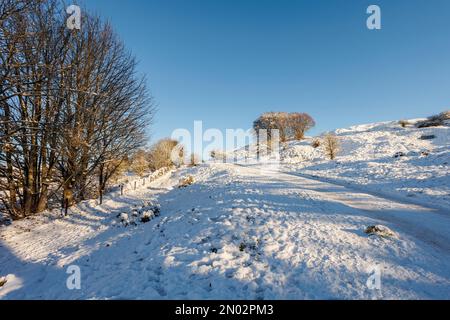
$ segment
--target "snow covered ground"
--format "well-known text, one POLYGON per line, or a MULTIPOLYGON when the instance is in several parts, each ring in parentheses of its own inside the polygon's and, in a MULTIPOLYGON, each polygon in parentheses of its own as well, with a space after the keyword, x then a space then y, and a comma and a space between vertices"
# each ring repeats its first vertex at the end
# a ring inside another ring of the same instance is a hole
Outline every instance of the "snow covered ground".
MULTIPOLYGON (((165 175, 147 187, 127 192, 126 196, 110 195, 101 207, 94 201, 83 202, 65 219, 56 212, 18 222, 0 228, 0 277, 7 281, 0 289, 0 299, 263 299, 450 299, 450 218, 448 210, 435 208, 426 204, 416 205, 393 198, 363 192, 340 185, 300 176, 296 171, 287 173, 262 171, 257 167, 228 164, 205 164, 195 168, 185 168, 165 175), (160 215, 145 223, 129 224, 122 216, 133 217, 133 208, 147 207, 150 202, 161 207, 160 215), (81 271, 81 290, 69 290, 66 286, 68 265, 78 265, 81 271), (397 235, 390 238, 365 235, 365 227, 379 224, 389 227, 397 235), (365 283, 378 267, 380 272, 381 289, 370 290, 365 283), (195 183, 182 189, 177 187, 179 181, 190 175, 194 177, 195 183)), ((448 180, 443 180, 440 187, 448 191, 448 180)), ((422 160, 418 157, 411 160, 413 165, 422 160)), ((385 153, 388 158, 397 146, 385 153)), ((426 144, 429 150, 433 141, 426 144)))
MULTIPOLYGON (((330 161, 324 154, 322 147, 312 148, 312 143, 316 138, 308 137, 304 141, 288 142, 286 146, 281 148, 281 158, 284 171, 297 173, 345 185, 354 186, 364 190, 377 193, 386 196, 394 197, 417 204, 425 204, 450 211, 450 123, 446 126, 423 128, 416 128, 413 124, 421 119, 408 120, 410 124, 403 128, 397 121, 359 125, 344 129, 339 129, 333 132, 339 139, 341 145, 341 149, 335 161, 330 161)), ((244 159, 245 153, 242 149, 236 152, 238 159, 244 159)))

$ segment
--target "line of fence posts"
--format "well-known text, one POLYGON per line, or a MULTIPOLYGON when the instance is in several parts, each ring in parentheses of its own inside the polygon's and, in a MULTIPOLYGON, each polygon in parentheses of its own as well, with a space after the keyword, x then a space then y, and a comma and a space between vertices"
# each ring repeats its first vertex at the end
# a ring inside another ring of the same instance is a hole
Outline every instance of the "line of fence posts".
MULTIPOLYGON (((64 212, 65 216, 67 216, 69 207, 69 200, 64 198, 63 201, 62 208, 64 212)), ((146 177, 141 178, 142 182, 142 186, 145 186, 147 182, 147 177, 149 182, 151 182, 150 176, 146 177)), ((123 183, 119 185, 120 191, 120 195, 123 196, 124 194, 125 189, 124 191, 125 183, 124 185, 123 183)), ((133 186, 133 190, 136 190, 137 188, 137 180, 135 180, 133 186)), ((101 199, 102 195, 99 195, 100 199, 101 199)))
MULTIPOLYGON (((63 197, 62 204, 62 209, 64 213, 65 216, 67 216, 69 209, 69 199, 68 199, 65 197, 63 197)), ((120 190, 120 195, 123 196, 124 194, 125 185, 122 182, 119 186, 120 190)), ((141 178, 142 181, 142 184, 144 187, 147 181, 146 177, 141 178)), ((134 190, 138 189, 137 188, 137 180, 135 180, 134 183, 134 190)), ((100 204, 102 204, 102 193, 100 193, 99 198, 100 204)), ((151 182, 150 176, 148 176, 148 180, 151 182)))
MULTIPOLYGON (((140 180, 142 181, 142 186, 145 186, 147 182, 147 179, 150 183, 151 181, 150 174, 149 176, 141 178, 140 180)), ((137 190, 137 180, 136 180, 131 183, 132 187, 133 185, 133 190, 137 190)), ((121 184, 120 187, 120 191, 122 196, 124 193, 124 184, 121 184)))

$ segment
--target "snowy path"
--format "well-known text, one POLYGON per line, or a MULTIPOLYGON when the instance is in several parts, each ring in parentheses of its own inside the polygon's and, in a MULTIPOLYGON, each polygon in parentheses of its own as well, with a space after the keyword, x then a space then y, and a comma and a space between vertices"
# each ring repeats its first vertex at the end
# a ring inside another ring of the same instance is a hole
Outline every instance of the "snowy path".
POLYGON ((324 179, 296 173, 283 172, 285 175, 298 177, 299 181, 306 190, 316 192, 329 199, 360 210, 368 212, 369 216, 388 222, 393 223, 397 227, 417 238, 447 252, 450 252, 450 212, 438 206, 422 205, 413 200, 403 199, 395 195, 388 195, 384 193, 369 191, 360 186, 345 185, 328 181, 324 179), (425 219, 423 215, 427 215, 425 219))
POLYGON ((449 239, 450 221, 448 213, 380 197, 333 184, 285 173, 263 172, 259 169, 221 164, 213 164, 181 170, 154 183, 151 187, 123 197, 110 198, 100 207, 91 202, 82 205, 69 219, 46 218, 20 222, 0 229, 0 276, 7 276, 8 281, 0 290, 0 298, 113 299, 141 298, 148 299, 362 299, 450 298, 450 254, 449 239), (131 206, 149 198, 161 204, 161 216, 147 223, 132 227, 116 226, 112 224, 117 214, 129 211, 131 206), (70 291, 66 287, 66 267, 72 264, 79 265, 82 275, 81 290, 70 291), (368 225, 384 224, 399 234, 397 238, 388 239, 366 236, 363 231, 368 225), (381 290, 369 290, 365 284, 374 265, 381 269, 381 290), (182 189, 174 188, 179 179, 191 173, 196 179, 195 185, 182 189), (42 222, 31 230, 31 223, 42 222))

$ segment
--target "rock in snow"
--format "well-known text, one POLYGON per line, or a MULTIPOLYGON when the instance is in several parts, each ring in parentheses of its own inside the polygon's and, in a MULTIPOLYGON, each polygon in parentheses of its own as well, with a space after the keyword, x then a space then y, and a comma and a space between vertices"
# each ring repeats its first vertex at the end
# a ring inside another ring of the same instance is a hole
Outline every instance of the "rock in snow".
POLYGON ((376 235, 387 238, 394 237, 396 237, 396 234, 391 230, 387 227, 382 225, 376 225, 374 226, 370 226, 365 229, 365 233, 369 235, 376 235))

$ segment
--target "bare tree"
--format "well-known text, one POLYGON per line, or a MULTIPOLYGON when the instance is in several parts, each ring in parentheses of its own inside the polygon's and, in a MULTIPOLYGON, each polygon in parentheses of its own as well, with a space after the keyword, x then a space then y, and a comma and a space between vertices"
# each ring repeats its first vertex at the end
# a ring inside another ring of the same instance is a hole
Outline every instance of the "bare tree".
POLYGON ((267 130, 267 142, 272 141, 272 130, 278 130, 280 142, 285 142, 293 139, 300 140, 304 138, 305 132, 315 126, 315 122, 311 116, 305 113, 297 113, 275 112, 268 112, 263 114, 253 122, 253 128, 257 135, 260 130, 267 130))
POLYGON ((56 1, 21 1, 17 10, 13 10, 0 25, 0 57, 2 64, 0 73, 2 80, 0 94, 0 102, 2 119, 0 131, 4 134, 2 141, 4 145, 0 154, 0 181, 6 181, 7 187, 0 187, 2 194, 1 198, 5 208, 13 218, 19 218, 40 210, 46 206, 46 192, 45 187, 49 183, 52 161, 56 152, 48 141, 51 129, 59 123, 55 119, 55 106, 53 101, 56 67, 63 52, 61 49, 64 45, 62 22, 62 18, 56 13, 57 5, 56 1), (21 3, 26 3, 21 8, 21 3))
POLYGON ((43 1, 44 0, 2 0, 0 3, 0 26, 4 22, 10 17, 16 14, 23 12, 29 8, 43 1))
POLYGON ((272 130, 278 130, 279 134, 280 141, 283 142, 287 141, 289 136, 289 117, 288 113, 284 112, 267 112, 262 114, 259 118, 255 120, 253 124, 253 128, 257 135, 261 129, 267 131, 267 139, 269 143, 272 139, 272 130))
POLYGON ((293 138, 296 140, 300 140, 304 139, 305 133, 309 130, 315 126, 315 122, 313 118, 309 115, 305 113, 290 113, 288 119, 290 129, 292 132, 293 138))
POLYGON ((327 134, 323 139, 323 147, 326 154, 331 160, 334 160, 340 148, 340 144, 338 139, 335 135, 331 134, 327 134))
POLYGON ((136 76, 136 62, 109 26, 98 18, 84 13, 82 30, 68 30, 65 25, 65 15, 58 0, 40 0, 18 1, 19 6, 12 9, 10 0, 3 0, 0 4, 0 81, 0 134, 0 199, 3 204, 0 210, 5 210, 14 218, 20 218, 47 209, 49 198, 58 198, 58 193, 62 190, 64 204, 68 206, 77 201, 102 193, 109 180, 127 157, 144 144, 146 127, 150 124, 154 111, 151 100, 147 93, 145 78, 136 76), (20 9, 21 2, 27 5, 20 9))

